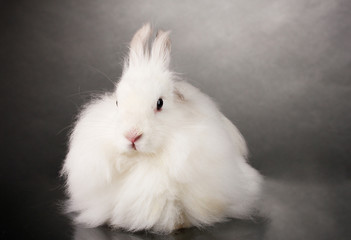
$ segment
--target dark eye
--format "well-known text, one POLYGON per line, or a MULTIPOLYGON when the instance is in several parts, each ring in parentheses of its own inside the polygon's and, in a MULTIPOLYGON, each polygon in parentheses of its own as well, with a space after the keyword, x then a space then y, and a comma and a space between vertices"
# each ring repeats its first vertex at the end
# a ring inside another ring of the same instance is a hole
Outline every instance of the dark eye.
POLYGON ((163 99, 161 98, 159 98, 157 102, 157 110, 160 111, 163 105, 163 99))
POLYGON ((118 106, 118 101, 116 99, 116 106, 118 106))

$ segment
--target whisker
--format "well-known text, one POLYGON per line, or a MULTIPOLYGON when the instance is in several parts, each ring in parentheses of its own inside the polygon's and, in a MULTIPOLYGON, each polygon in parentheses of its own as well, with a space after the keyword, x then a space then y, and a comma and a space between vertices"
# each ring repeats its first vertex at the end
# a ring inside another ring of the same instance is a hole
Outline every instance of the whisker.
POLYGON ((113 81, 112 81, 110 77, 107 77, 109 76, 97 68, 91 65, 87 64, 85 64, 85 65, 99 73, 112 83, 114 87, 116 87, 116 83, 113 81))
POLYGON ((67 126, 58 131, 56 134, 57 135, 61 134, 64 130, 68 129, 73 127, 73 124, 71 124, 67 126))
POLYGON ((87 94, 85 95, 98 94, 105 93, 105 91, 101 91, 95 90, 97 91, 85 91, 81 92, 79 91, 78 93, 74 93, 69 95, 67 95, 67 97, 71 97, 79 95, 82 95, 87 94))

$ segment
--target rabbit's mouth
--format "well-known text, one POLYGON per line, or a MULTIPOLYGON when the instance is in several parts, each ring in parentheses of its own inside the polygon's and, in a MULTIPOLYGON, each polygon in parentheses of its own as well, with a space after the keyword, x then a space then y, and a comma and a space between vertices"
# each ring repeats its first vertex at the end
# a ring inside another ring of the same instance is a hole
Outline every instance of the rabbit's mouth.
POLYGON ((130 156, 154 156, 160 154, 160 151, 162 151, 162 148, 155 148, 157 149, 147 147, 145 144, 141 143, 130 143, 125 150, 121 152, 122 154, 130 156))
POLYGON ((131 147, 131 148, 135 150, 136 151, 138 151, 134 142, 133 144, 132 142, 131 147))
POLYGON ((143 151, 142 152, 142 147, 140 146, 141 145, 134 142, 133 142, 129 144, 128 148, 128 152, 133 153, 142 153, 143 151))

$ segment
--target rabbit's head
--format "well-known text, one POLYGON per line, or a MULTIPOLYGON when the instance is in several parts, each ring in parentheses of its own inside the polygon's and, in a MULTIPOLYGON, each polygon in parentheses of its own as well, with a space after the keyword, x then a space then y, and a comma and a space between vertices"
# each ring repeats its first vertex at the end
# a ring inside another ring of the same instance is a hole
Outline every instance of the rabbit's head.
POLYGON ((151 29, 150 24, 146 24, 139 30, 135 34, 130 44, 130 50, 129 55, 125 62, 124 69, 121 79, 116 88, 116 100, 117 122, 118 126, 116 131, 118 147, 123 153, 138 154, 136 153, 155 154, 163 148, 164 144, 167 144, 167 137, 175 120, 173 114, 177 99, 180 95, 175 91, 172 72, 168 70, 170 58, 170 47, 169 32, 159 31, 151 45, 151 49, 149 49, 149 40, 151 33, 151 29))

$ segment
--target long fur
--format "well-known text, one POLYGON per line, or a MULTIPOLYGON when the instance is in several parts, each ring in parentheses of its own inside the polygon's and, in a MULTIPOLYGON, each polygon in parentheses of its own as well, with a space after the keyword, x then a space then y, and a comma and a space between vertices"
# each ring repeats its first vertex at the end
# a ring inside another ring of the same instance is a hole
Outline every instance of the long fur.
POLYGON ((130 51, 123 74, 114 93, 104 95, 88 104, 80 115, 70 138, 69 149, 62 171, 67 180, 67 190, 69 197, 67 210, 76 213, 75 221, 90 227, 108 224, 116 228, 122 228, 130 231, 149 230, 161 233, 168 233, 179 228, 194 226, 201 227, 231 218, 245 218, 250 217, 260 193, 262 176, 246 162, 247 150, 245 141, 237 129, 218 109, 214 102, 206 95, 186 82, 176 80, 169 69, 170 47, 169 32, 160 31, 153 42, 151 52, 148 47, 152 29, 147 23, 134 36, 130 46, 130 51), (136 131, 143 136, 135 143, 136 150, 131 147, 131 143, 124 137, 131 131, 136 131), (156 103, 159 98, 163 99, 163 109, 157 112, 156 103))

